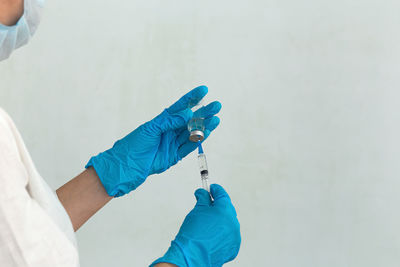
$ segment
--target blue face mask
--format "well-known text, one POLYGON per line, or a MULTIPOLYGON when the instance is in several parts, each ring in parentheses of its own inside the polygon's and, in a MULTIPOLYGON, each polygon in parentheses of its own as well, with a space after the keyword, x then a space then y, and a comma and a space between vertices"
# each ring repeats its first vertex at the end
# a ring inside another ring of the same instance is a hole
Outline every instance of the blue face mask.
POLYGON ((8 58, 13 51, 18 48, 26 44, 33 35, 36 30, 38 25, 40 21, 40 14, 45 0, 24 0, 24 14, 15 25, 11 26, 7 26, 0 24, 0 61, 8 58))

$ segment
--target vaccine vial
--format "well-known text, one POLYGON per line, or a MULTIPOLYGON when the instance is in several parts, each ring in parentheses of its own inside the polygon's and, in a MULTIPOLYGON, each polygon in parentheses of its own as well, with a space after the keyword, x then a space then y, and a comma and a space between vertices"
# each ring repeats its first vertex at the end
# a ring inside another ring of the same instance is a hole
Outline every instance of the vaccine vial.
POLYGON ((190 107, 194 113, 192 119, 189 121, 188 126, 188 130, 190 133, 189 140, 193 142, 196 142, 204 140, 204 132, 205 128, 204 121, 205 119, 201 109, 203 106, 203 101, 197 102, 199 101, 194 101, 191 103, 189 103, 190 107))

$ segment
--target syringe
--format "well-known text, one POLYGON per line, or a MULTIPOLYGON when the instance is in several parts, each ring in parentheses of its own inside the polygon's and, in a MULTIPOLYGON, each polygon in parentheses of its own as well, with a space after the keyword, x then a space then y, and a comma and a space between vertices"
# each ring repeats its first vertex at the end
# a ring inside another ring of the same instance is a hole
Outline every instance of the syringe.
POLYGON ((202 148, 201 143, 202 142, 198 141, 198 160, 200 171, 200 172, 202 183, 203 188, 209 192, 210 192, 210 190, 208 180, 208 169, 206 157, 202 148))

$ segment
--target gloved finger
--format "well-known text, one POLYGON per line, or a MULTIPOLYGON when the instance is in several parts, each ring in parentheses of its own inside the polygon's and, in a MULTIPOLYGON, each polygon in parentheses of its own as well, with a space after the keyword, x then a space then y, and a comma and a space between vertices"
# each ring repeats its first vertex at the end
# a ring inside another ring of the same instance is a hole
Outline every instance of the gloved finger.
MULTIPOLYGON (((193 151, 198 147, 198 144, 187 139, 187 141, 180 146, 178 150, 178 154, 180 158, 183 158, 193 151)), ((219 122, 219 118, 217 117, 212 117, 217 119, 214 120, 217 121, 215 125, 214 123, 212 126, 214 128, 206 129, 204 132, 205 137, 204 138, 202 142, 203 143, 208 137, 213 130, 218 126, 219 122)))
POLYGON ((169 113, 174 113, 178 112, 187 108, 190 108, 194 106, 208 93, 208 89, 206 86, 202 85, 202 86, 197 87, 186 94, 182 97, 176 102, 167 109, 169 113))
POLYGON ((222 106, 220 102, 219 101, 215 101, 201 108, 194 112, 193 116, 196 117, 207 118, 211 117, 215 115, 220 111, 222 106))
POLYGON ((217 184, 212 184, 210 187, 210 192, 214 200, 214 205, 224 205, 231 204, 231 200, 228 194, 222 186, 217 184))
POLYGON ((211 199, 210 194, 204 189, 200 188, 195 191, 195 196, 197 201, 196 206, 207 206, 211 205, 211 199))
POLYGON ((155 118, 147 125, 153 132, 157 134, 161 134, 167 131, 171 130, 175 130, 187 125, 188 121, 192 118, 193 114, 192 110, 188 108, 172 114, 167 110, 163 110, 165 111, 155 118))
MULTIPOLYGON (((207 129, 210 131, 214 130, 219 124, 220 123, 220 119, 216 116, 213 116, 213 117, 205 119, 204 122, 205 129, 207 129)), ((191 142, 192 143, 189 139, 190 133, 187 129, 187 127, 184 127, 178 135, 177 140, 178 145, 180 146, 187 142, 191 142)))

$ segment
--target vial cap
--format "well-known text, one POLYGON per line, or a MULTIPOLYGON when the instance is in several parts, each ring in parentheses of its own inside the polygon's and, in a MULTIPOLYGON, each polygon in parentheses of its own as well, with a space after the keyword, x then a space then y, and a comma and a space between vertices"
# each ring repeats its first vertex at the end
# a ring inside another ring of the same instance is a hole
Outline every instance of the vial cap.
POLYGON ((202 141, 204 138, 204 134, 203 132, 198 130, 195 130, 190 132, 189 140, 193 142, 195 142, 202 141))

